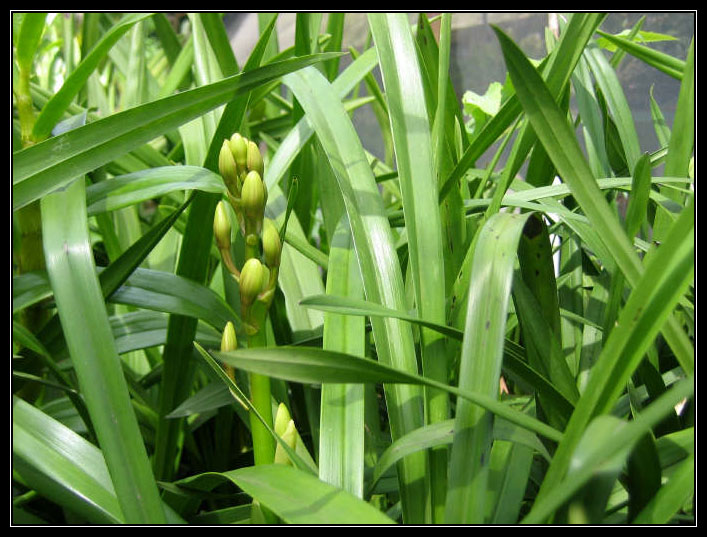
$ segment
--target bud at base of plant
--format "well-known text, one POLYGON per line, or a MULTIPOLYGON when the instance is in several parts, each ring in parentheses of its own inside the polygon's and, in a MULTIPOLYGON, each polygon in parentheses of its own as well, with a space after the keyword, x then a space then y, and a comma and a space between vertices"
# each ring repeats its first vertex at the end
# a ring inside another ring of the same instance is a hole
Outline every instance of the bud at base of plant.
POLYGON ((283 435, 287 427, 288 422, 292 419, 286 404, 281 402, 278 406, 275 417, 273 428, 274 432, 279 436, 283 435))
MULTIPOLYGON (((290 419, 282 435, 280 436, 287 446, 294 450, 296 449, 298 434, 293 420, 290 419)), ((278 442, 275 452, 274 463, 277 464, 293 465, 293 463, 280 443, 278 442)))

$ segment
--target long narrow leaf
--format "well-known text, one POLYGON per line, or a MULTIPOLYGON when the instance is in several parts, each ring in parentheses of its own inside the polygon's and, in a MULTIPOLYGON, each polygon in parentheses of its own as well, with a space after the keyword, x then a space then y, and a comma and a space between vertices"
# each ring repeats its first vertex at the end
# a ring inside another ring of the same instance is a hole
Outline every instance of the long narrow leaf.
POLYGON ((263 374, 267 373, 276 378, 304 383, 386 383, 424 385, 450 393, 480 406, 512 423, 555 441, 562 439, 562 433, 551 427, 497 400, 497 398, 439 383, 416 374, 407 373, 372 360, 346 354, 309 347, 283 347, 244 349, 227 352, 212 351, 211 354, 220 361, 234 367, 263 374))
MULTIPOLYGON (((464 390, 482 394, 490 398, 497 397, 503 353, 505 329, 513 275, 513 267, 521 233, 530 213, 523 216, 503 213, 498 213, 491 218, 482 229, 475 251, 471 272, 468 304, 459 375, 459 387, 464 390)), ((446 523, 483 523, 486 510, 485 504, 492 436, 493 415, 485 409, 466 401, 458 401, 455 422, 455 437, 451 453, 449 482, 445 518, 446 523)))
POLYGON ((135 416, 110 329, 104 302, 90 250, 86 217, 84 180, 80 177, 65 191, 42 198, 42 220, 47 267, 67 343, 75 370, 113 481, 126 521, 137 523, 158 523, 166 521, 164 513, 135 416))
POLYGON ((13 211, 51 191, 65 185, 78 175, 90 171, 178 126, 215 108, 240 94, 294 70, 336 56, 331 54, 321 54, 275 63, 204 86, 124 111, 53 138, 13 154, 13 211))
MULTIPOLYGON (((404 304, 404 293, 401 270, 394 250, 392 236, 378 188, 358 137, 339 99, 323 76, 315 69, 304 69, 283 78, 284 83, 293 90, 315 130, 335 174, 344 199, 367 298, 372 301, 398 309, 404 304)), ((411 329, 399 320, 372 320, 379 361, 405 371, 418 372, 411 329)), ((405 520, 416 521, 424 520, 427 509, 425 492, 426 462, 425 454, 416 454, 404 460, 399 468, 405 520)), ((387 395, 392 433, 395 438, 422 425, 422 394, 419 386, 390 386, 387 395)))
MULTIPOLYGON (((321 408, 319 457, 320 479, 345 490, 358 497, 363 497, 364 449, 364 386, 355 384, 323 384, 321 390, 321 408)), ((326 292, 356 298, 362 296, 363 288, 347 221, 343 217, 332 240, 326 292)), ((323 348, 361 356, 365 356, 365 318, 326 313, 324 319, 323 348)))

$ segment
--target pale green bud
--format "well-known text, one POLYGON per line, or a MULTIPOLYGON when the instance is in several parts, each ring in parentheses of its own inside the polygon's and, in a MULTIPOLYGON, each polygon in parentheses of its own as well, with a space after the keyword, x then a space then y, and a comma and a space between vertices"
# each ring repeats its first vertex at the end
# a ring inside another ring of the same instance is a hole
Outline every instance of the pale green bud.
POLYGON ((250 171, 246 176, 243 182, 241 193, 241 201, 244 212, 251 219, 257 221, 262 221, 265 205, 265 189, 261 177, 257 171, 250 171))
POLYGON ((223 352, 227 352, 229 351, 236 350, 237 346, 237 338, 234 326, 231 321, 228 321, 224 329, 222 337, 220 350, 223 352))
POLYGON ((223 201, 220 201, 217 205, 215 212, 213 228, 215 240, 219 249, 224 250, 230 249, 231 240, 231 229, 230 220, 225 206, 223 201))
POLYGON ((261 263, 261 292, 268 288, 269 283, 270 279, 270 272, 269 268, 265 265, 261 263))
MULTIPOLYGON (((293 420, 290 419, 282 435, 279 435, 285 443, 292 449, 296 449, 297 441, 297 431, 293 420)), ((293 465, 292 461, 278 441, 275 452, 274 461, 275 464, 293 465)))
POLYGON ((238 133, 234 133, 230 139, 230 148, 238 168, 239 173, 247 170, 247 153, 248 143, 247 139, 242 136, 238 133))
POLYGON ((264 174, 264 164, 262 156, 258 147, 256 143, 252 141, 248 141, 247 148, 247 167, 248 171, 257 171, 262 178, 264 174))
POLYGON ((238 198, 240 192, 237 166, 230 148, 228 140, 224 140, 219 155, 219 160, 218 164, 220 173, 230 193, 238 198))
POLYGON ((261 291, 262 287, 263 274, 261 262, 256 258, 250 258, 244 265, 241 271, 240 278, 240 292, 242 304, 250 305, 261 291))
POLYGON ((265 218, 264 223, 262 237, 264 259, 267 266, 271 268, 277 268, 280 264, 282 245, 280 239, 279 232, 274 222, 270 218, 265 218))
POLYGON ((273 429, 275 433, 279 436, 283 435, 287 427, 288 422, 291 420, 291 416, 285 404, 281 402, 278 407, 276 413, 273 429))

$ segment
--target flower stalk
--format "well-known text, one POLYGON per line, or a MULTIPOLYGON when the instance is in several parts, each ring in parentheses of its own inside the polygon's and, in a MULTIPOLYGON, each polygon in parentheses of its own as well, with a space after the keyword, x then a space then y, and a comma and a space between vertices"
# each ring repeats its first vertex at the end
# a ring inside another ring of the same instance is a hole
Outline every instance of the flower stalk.
MULTIPOLYGON (((214 218, 214 236, 224 266, 239 284, 242 317, 249 348, 267 346, 264 327, 276 287, 282 247, 276 225, 264 216, 268 195, 264 180, 264 162, 257 144, 235 132, 229 139, 224 140, 219 157, 219 171, 227 188, 227 198, 238 220, 238 226, 244 238, 245 246, 245 260, 240 270, 236 267, 231 254, 231 224, 224 200, 219 203, 214 218)), ((251 373, 249 378, 251 402, 269 426, 273 424, 270 377, 251 373)), ((252 413, 250 417, 255 464, 272 464, 275 459, 275 442, 268 430, 252 413)))

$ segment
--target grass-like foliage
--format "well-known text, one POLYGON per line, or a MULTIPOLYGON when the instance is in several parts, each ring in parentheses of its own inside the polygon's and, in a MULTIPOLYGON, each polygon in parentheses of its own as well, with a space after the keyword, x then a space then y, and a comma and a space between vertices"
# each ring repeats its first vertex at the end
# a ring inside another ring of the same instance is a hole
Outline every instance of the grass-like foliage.
POLYGON ((360 25, 346 24, 354 14, 293 13, 294 46, 281 48, 277 13, 258 14, 257 41, 241 66, 234 53, 247 45, 230 38, 223 14, 51 13, 13 13, 12 343, 13 524, 593 524, 694 524, 695 216, 694 164, 695 90, 694 40, 681 58, 659 51, 653 43, 675 39, 638 24, 617 33, 605 14, 548 15, 544 58, 530 59, 505 29, 491 28, 506 75, 481 96, 451 82, 453 15, 357 14, 360 25), (643 89, 658 146, 644 148, 619 70, 629 60, 675 85, 668 122, 649 86, 643 89), (366 106, 378 122, 362 126, 353 115, 366 106), (353 27, 365 48, 342 46, 353 27), (382 147, 371 147, 371 127, 382 147))

